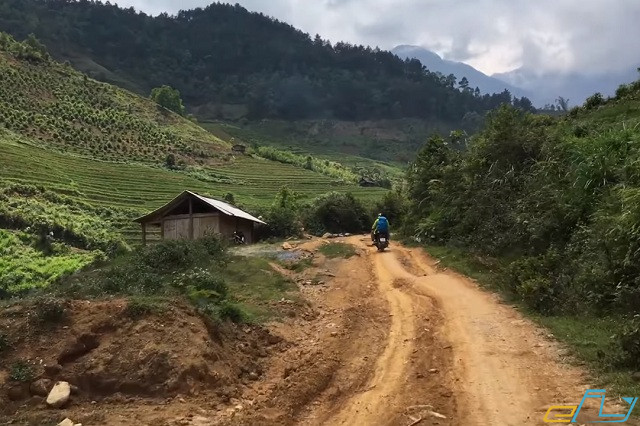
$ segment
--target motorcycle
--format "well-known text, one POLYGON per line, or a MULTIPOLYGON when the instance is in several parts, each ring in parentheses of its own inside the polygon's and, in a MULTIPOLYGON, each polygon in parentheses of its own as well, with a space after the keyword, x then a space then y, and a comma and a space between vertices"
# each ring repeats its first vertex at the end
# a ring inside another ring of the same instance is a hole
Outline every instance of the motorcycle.
POLYGON ((234 243, 238 245, 242 245, 246 244, 246 240, 244 234, 241 232, 239 232, 237 231, 233 233, 233 239, 234 243))
POLYGON ((374 244, 380 252, 384 251, 389 245, 389 240, 388 235, 380 234, 376 234, 374 237, 374 244))

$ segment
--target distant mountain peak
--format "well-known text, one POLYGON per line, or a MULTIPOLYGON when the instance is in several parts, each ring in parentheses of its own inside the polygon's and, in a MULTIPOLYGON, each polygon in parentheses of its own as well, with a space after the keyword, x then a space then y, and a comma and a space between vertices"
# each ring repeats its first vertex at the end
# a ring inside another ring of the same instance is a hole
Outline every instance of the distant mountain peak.
POLYGON ((453 74, 457 77, 458 81, 465 77, 467 78, 470 87, 478 87, 482 93, 499 93, 507 89, 515 96, 520 97, 525 96, 529 97, 529 93, 525 90, 494 77, 489 76, 465 63, 447 60, 436 53, 430 50, 420 46, 410 45, 400 45, 391 50, 393 53, 402 58, 414 58, 419 60, 428 69, 433 72, 439 72, 445 75, 453 74))
POLYGON ((400 45, 395 47, 392 51, 395 54, 401 57, 406 54, 406 55, 410 55, 418 52, 424 55, 430 55, 434 59, 444 61, 442 57, 436 53, 430 50, 423 48, 419 46, 411 45, 400 45))

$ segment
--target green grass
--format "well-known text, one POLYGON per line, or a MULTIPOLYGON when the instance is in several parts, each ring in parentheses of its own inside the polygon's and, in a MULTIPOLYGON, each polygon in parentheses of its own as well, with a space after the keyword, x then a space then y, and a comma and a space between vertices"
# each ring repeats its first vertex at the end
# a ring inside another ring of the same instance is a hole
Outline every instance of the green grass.
POLYGON ((337 243, 329 243, 324 245, 319 248, 319 252, 328 258, 349 258, 356 255, 355 248, 351 245, 344 243, 337 243))
MULTIPOLYGON (((613 316, 606 317, 580 316, 543 316, 532 312, 519 304, 514 304, 519 310, 539 324, 547 329, 562 343, 566 345, 572 355, 579 361, 584 362, 592 372, 598 385, 610 390, 620 396, 634 396, 640 394, 640 383, 633 381, 631 377, 633 371, 618 369, 612 366, 620 350, 613 344, 612 336, 620 331, 620 319, 613 316)), ((451 247, 430 245, 423 248, 431 255, 441 261, 441 266, 449 268, 474 279, 483 287, 495 291, 500 291, 496 270, 499 266, 498 262, 480 258, 463 250, 451 247)))
POLYGON ((274 270, 266 259, 254 257, 234 257, 223 273, 225 279, 228 285, 230 297, 243 311, 247 316, 246 320, 250 322, 263 322, 281 316, 282 312, 274 308, 274 304, 284 298, 295 301, 299 298, 296 285, 274 270))
POLYGON ((499 267, 494 261, 490 261, 471 254, 459 249, 447 246, 442 246, 430 245, 423 248, 431 255, 439 260, 441 266, 449 268, 475 280, 484 287, 493 290, 499 290, 500 288, 495 279, 494 268, 499 267))
POLYGON ((13 232, 0 229, 0 291, 3 289, 11 293, 19 293, 28 289, 45 287, 65 277, 90 264, 96 259, 97 253, 77 250, 70 250, 65 247, 61 247, 59 252, 47 254, 36 248, 34 238, 22 232, 13 232))
POLYGON ((246 143, 272 146, 304 154, 308 153, 323 158, 339 156, 339 162, 346 164, 367 162, 369 165, 383 163, 397 166, 405 164, 412 157, 429 135, 436 131, 447 134, 453 129, 442 123, 429 123, 423 120, 411 119, 401 119, 397 120, 382 120, 374 122, 346 122, 334 120, 315 120, 293 121, 266 120, 248 123, 243 126, 212 122, 204 123, 203 126, 217 135, 222 136, 226 134, 246 143))
MULTIPOLYGON (((404 174, 403 169, 408 161, 426 138, 429 132, 421 133, 408 137, 415 142, 408 143, 404 140, 395 142, 368 136, 336 136, 326 131, 314 136, 308 136, 313 125, 324 121, 285 122, 275 121, 270 121, 265 123, 250 123, 243 127, 227 123, 213 122, 207 122, 201 123, 203 127, 222 140, 229 141, 233 138, 235 142, 240 142, 250 145, 269 146, 305 158, 310 155, 319 160, 325 160, 338 163, 352 170, 363 168, 380 170, 393 180, 399 180, 404 174), (393 150, 396 145, 399 150, 406 150, 405 154, 398 157, 391 155, 385 160, 379 158, 379 151, 393 150), (367 151, 372 153, 373 157, 366 156, 367 151)), ((404 132, 407 128, 403 121, 386 125, 400 129, 404 132)), ((348 126, 357 126, 357 123, 352 123, 348 126)))
POLYGON ((33 366, 26 361, 20 360, 15 362, 10 366, 9 371, 9 378, 14 381, 19 382, 27 383, 31 381, 35 378, 35 372, 33 366))

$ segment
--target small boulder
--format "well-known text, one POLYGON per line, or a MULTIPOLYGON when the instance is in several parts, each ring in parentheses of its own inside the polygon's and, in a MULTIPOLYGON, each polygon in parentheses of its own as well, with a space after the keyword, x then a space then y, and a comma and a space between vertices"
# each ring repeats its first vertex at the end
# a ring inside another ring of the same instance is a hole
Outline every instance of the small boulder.
POLYGON ((49 406, 53 408, 60 408, 64 406, 68 401, 70 397, 71 391, 70 383, 61 381, 55 384, 55 385, 49 394, 46 401, 49 406))
POLYGON ((640 382, 640 372, 637 372, 632 375, 632 379, 637 382, 640 382))
POLYGON ((293 249, 293 247, 290 243, 286 242, 284 244, 283 242, 282 248, 285 250, 289 250, 293 249))
POLYGON ((14 386, 9 387, 7 391, 7 396, 10 401, 22 401, 26 399, 30 396, 29 391, 28 385, 24 384, 19 384, 14 386))
POLYGON ((326 234, 323 234, 322 238, 325 239, 331 238, 332 234, 328 233, 324 233, 326 234))
POLYGON ((57 426, 75 426, 75 424, 71 419, 67 418, 64 419, 64 420, 60 422, 57 426))
POLYGON ((47 397, 53 386, 51 379, 42 378, 31 383, 30 388, 30 394, 36 396, 47 397))

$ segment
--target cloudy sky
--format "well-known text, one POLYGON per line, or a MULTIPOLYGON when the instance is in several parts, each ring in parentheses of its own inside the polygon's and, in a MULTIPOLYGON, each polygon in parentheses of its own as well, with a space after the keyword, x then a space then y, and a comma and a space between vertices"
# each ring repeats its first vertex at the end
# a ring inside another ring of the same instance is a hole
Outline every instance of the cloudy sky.
MULTIPOLYGON (((291 24, 313 35, 318 33, 332 41, 346 41, 389 49, 400 44, 415 44, 431 49, 447 59, 465 62, 488 74, 504 72, 521 67, 538 73, 575 71, 593 73, 619 71, 640 66, 640 0, 334 0, 233 0, 250 10, 262 12, 291 24)), ((152 14, 163 12, 175 13, 179 9, 204 6, 212 2, 205 0, 115 0, 121 6, 131 6, 152 14)))

